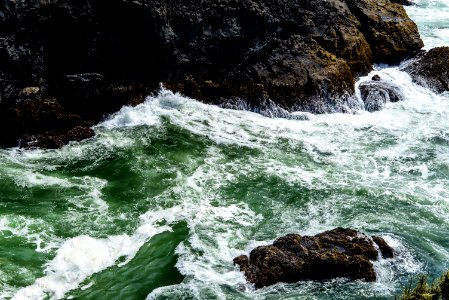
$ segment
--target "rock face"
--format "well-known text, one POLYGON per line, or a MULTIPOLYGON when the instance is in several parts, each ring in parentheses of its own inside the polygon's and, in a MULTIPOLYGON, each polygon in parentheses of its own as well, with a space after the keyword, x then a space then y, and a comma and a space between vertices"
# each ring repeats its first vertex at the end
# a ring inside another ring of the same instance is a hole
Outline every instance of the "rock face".
POLYGON ((13 146, 21 136, 56 131, 68 131, 78 126, 88 126, 99 121, 104 114, 118 110, 122 105, 142 102, 144 96, 156 90, 161 82, 171 89, 210 103, 221 104, 236 101, 244 101, 248 108, 256 108, 263 102, 282 110, 302 110, 318 113, 349 110, 358 103, 354 100, 354 78, 370 70, 373 62, 398 63, 404 58, 415 54, 423 45, 415 25, 408 17, 402 6, 386 0, 284 0, 280 1, 228 0, 201 1, 133 0, 53 0, 11 1, 1 0, 0 5, 0 127, 12 129, 0 137, 0 146, 13 146))
POLYGON ((250 256, 243 255, 235 258, 234 263, 240 266, 240 270, 244 272, 248 281, 254 284, 257 289, 280 282, 293 283, 302 280, 320 280, 341 277, 348 277, 353 280, 362 279, 368 281, 376 281, 376 275, 371 260, 377 260, 380 254, 384 258, 390 258, 394 255, 393 251, 381 237, 369 237, 354 230, 346 228, 338 228, 313 236, 301 236, 297 234, 290 234, 276 240, 272 245, 258 247, 251 251, 250 256))
POLYGON ((405 64, 402 69, 410 74, 414 82, 431 89, 437 93, 441 93, 445 91, 449 91, 449 47, 438 47, 422 53, 415 58, 405 64))
POLYGON ((365 106, 365 110, 372 112, 380 110, 384 108, 386 103, 391 102, 396 102, 404 100, 404 96, 399 86, 389 81, 383 80, 376 74, 371 81, 361 83, 358 88, 359 88, 361 96, 365 106))

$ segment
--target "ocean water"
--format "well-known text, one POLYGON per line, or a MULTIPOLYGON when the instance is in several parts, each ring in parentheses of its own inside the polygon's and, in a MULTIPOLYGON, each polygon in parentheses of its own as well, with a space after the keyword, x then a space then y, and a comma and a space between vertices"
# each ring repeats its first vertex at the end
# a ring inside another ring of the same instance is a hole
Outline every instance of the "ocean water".
MULTIPOLYGON (((388 105, 383 111, 370 113, 315 115, 297 112, 292 119, 268 118, 252 112, 229 110, 203 104, 165 90, 135 107, 125 107, 95 127, 96 137, 79 143, 73 143, 58 150, 0 150, 0 299, 391 299, 418 274, 427 274, 433 279, 449 269, 449 94, 437 95, 412 83, 410 77, 395 67, 376 66, 373 72, 360 80, 358 84, 377 74, 400 85, 407 101, 388 105), (374 283, 339 279, 323 282, 310 281, 293 284, 279 284, 256 291, 232 263, 233 258, 288 233, 315 234, 339 226, 350 227, 369 233, 383 236, 399 253, 397 257, 374 263, 378 278, 374 283)), ((406 9, 418 24, 427 48, 449 44, 449 1, 416 0, 417 6, 406 9)))

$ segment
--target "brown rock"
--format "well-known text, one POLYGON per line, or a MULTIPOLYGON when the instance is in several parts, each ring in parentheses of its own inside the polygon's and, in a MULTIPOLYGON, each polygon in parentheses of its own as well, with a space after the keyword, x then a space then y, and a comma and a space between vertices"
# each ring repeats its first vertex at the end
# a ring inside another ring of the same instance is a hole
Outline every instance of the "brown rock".
POLYGON ((371 0, 345 0, 349 8, 362 24, 362 31, 368 42, 372 47, 374 62, 397 64, 406 58, 408 58, 419 52, 424 45, 421 39, 416 25, 408 16, 405 10, 402 6, 387 0, 369 1, 371 0))
MULTIPOLYGON (((354 280, 361 279, 368 281, 376 281, 376 275, 371 260, 377 260, 379 253, 373 241, 370 237, 348 228, 337 228, 333 230, 324 232, 314 236, 301 236, 297 234, 289 234, 278 239, 271 245, 258 247, 252 250, 248 257, 244 255, 234 258, 234 264, 240 265, 240 270, 244 272, 247 280, 259 288, 281 282, 293 283, 302 280, 321 280, 342 277, 347 277, 354 280)), ((374 237, 385 258, 394 253, 381 237, 374 237)))
POLYGON ((394 250, 386 243, 384 239, 378 236, 372 236, 373 240, 378 246, 383 258, 393 258, 394 256, 394 250))

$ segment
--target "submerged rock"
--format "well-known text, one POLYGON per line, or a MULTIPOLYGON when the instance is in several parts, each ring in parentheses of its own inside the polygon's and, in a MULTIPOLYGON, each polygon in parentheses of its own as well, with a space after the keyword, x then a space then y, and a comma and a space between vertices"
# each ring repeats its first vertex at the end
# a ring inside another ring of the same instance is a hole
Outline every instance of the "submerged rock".
POLYGON ((405 97, 402 92, 400 87, 392 82, 383 80, 376 74, 371 81, 361 83, 358 88, 359 88, 362 100, 363 100, 366 110, 371 112, 380 110, 384 108, 386 103, 390 102, 394 102, 403 101, 405 97))
POLYGON ((347 277, 354 280, 361 279, 368 281, 376 281, 376 275, 371 260, 377 260, 380 254, 385 258, 393 257, 393 249, 380 237, 370 237, 354 230, 347 228, 338 228, 312 236, 301 236, 297 234, 290 234, 276 240, 272 245, 258 247, 252 250, 249 256, 244 255, 234 258, 234 264, 240 265, 240 270, 244 272, 248 281, 254 284, 257 289, 280 282, 292 283, 302 280, 321 280, 342 277, 347 277))
POLYGON ((354 95, 354 83, 356 77, 369 71, 374 63, 398 63, 404 58, 414 55, 423 45, 415 25, 408 17, 403 7, 388 0, 304 0, 282 1, 226 0, 202 1, 184 0, 176 2, 161 0, 48 0, 44 1, 0 1, 0 127, 13 129, 0 137, 0 146, 13 146, 21 136, 54 131, 65 131, 76 126, 85 126, 99 121, 106 114, 118 110, 122 105, 143 102, 144 96, 158 89, 161 82, 167 87, 206 102, 225 105, 240 99, 256 112, 259 105, 278 108, 274 113, 258 109, 268 115, 285 115, 284 111, 301 110, 315 113, 346 112, 359 105, 354 95), (33 107, 41 107, 41 99, 52 99, 54 106, 48 111, 40 109, 23 112, 23 103, 31 100, 33 107))
POLYGON ((404 65, 402 69, 410 74, 414 82, 432 90, 437 93, 441 93, 445 91, 449 91, 449 47, 438 47, 422 53, 404 65))

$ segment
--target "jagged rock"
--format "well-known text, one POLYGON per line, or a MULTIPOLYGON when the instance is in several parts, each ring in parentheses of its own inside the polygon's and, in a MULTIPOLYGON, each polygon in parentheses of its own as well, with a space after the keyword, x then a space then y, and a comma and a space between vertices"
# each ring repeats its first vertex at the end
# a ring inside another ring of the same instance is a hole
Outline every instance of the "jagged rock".
POLYGON ((360 279, 368 281, 376 281, 376 275, 371 260, 377 260, 380 254, 385 258, 393 257, 393 251, 381 237, 370 237, 354 230, 346 228, 337 228, 312 236, 301 236, 297 234, 290 234, 278 239, 271 245, 258 247, 252 250, 249 256, 244 255, 234 258, 234 264, 240 265, 240 270, 244 272, 248 281, 254 284, 257 289, 280 282, 292 283, 302 280, 320 280, 341 277, 348 277, 353 280, 360 279))
POLYGON ((410 61, 404 64, 402 69, 410 74, 414 82, 431 89, 437 93, 441 93, 445 91, 449 91, 449 47, 438 47, 422 53, 410 61))
POLYGON ((386 103, 391 102, 396 102, 404 100, 404 96, 399 86, 389 81, 382 80, 379 75, 373 75, 372 81, 364 82, 359 85, 360 94, 365 106, 366 110, 371 112, 380 110, 384 108, 386 103))
POLYGON ((33 135, 58 129, 87 125, 100 121, 104 114, 116 111, 125 104, 142 102, 145 95, 155 91, 161 82, 170 88, 209 103, 222 104, 239 98, 253 108, 268 103, 280 111, 302 110, 315 113, 344 112, 360 108, 354 94, 355 77, 370 70, 373 62, 394 63, 417 52, 422 46, 416 26, 407 16, 403 7, 386 0, 293 0, 289 1, 219 0, 198 2, 193 0, 172 1, 160 0, 137 1, 129 0, 47 0, 43 1, 0 1, 0 127, 10 126, 14 129, 0 137, 0 146, 12 146, 23 134, 33 135), (38 103, 38 99, 55 99, 62 111, 51 115, 52 122, 39 118, 35 120, 18 117, 22 101, 38 103), (69 126, 62 116, 70 116, 69 126), (36 98, 29 87, 36 87, 36 98))

